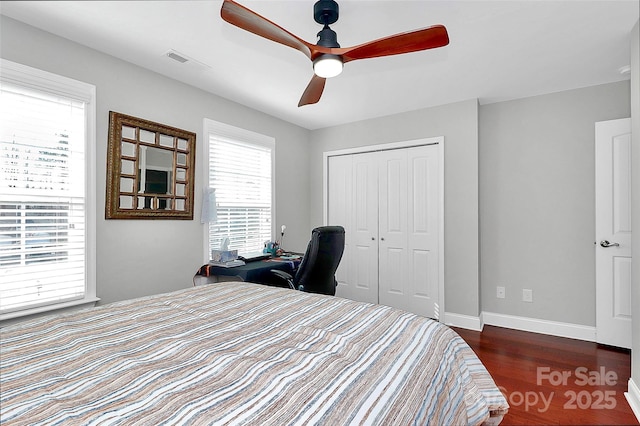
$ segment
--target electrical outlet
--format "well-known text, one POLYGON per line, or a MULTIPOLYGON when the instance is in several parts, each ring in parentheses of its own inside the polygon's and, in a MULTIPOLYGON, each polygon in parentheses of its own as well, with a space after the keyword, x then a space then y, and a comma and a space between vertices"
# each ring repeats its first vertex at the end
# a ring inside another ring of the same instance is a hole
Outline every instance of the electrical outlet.
POLYGON ((497 292, 496 297, 499 298, 504 299, 505 297, 505 287, 499 286, 497 288, 497 292))
POLYGON ((533 301, 533 294, 531 289, 523 289, 522 294, 522 301, 532 303, 533 301))

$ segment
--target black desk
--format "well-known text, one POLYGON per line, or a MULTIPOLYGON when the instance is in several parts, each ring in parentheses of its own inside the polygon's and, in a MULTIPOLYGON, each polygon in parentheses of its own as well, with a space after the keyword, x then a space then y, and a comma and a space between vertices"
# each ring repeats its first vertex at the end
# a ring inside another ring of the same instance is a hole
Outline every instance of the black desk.
POLYGON ((259 261, 248 262, 244 265, 229 268, 207 264, 202 266, 196 274, 203 277, 210 277, 212 282, 216 282, 226 280, 239 280, 273 286, 289 288, 287 283, 280 279, 270 272, 272 269, 281 270, 293 275, 302 258, 292 260, 286 259, 273 258, 259 261))

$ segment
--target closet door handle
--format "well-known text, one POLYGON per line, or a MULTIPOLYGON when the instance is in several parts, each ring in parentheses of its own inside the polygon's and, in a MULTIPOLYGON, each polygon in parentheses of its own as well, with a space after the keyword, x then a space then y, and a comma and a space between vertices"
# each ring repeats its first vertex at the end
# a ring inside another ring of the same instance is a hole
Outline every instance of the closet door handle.
POLYGON ((608 242, 610 241, 604 240, 600 242, 601 247, 605 248, 612 247, 619 247, 619 243, 612 243, 608 242))
POLYGON ((371 237, 371 240, 374 241, 375 239, 375 237, 371 237))
POLYGON ((385 240, 383 236, 381 239, 381 241, 384 241, 385 240))

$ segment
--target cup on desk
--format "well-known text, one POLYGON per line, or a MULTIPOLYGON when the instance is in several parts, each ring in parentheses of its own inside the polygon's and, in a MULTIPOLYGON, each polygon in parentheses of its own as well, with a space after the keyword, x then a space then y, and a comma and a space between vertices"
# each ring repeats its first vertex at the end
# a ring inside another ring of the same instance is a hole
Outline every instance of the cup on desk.
POLYGON ((264 249, 263 248, 263 253, 268 253, 272 255, 272 256, 276 256, 276 254, 279 249, 279 247, 277 243, 273 242, 267 242, 264 249))

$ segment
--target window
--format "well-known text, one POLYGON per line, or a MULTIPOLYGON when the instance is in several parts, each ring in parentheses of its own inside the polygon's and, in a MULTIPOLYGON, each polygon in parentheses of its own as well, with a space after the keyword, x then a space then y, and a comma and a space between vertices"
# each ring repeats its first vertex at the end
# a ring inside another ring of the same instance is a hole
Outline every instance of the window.
POLYGON ((67 306, 95 301, 95 275, 93 237, 95 226, 95 199, 86 195, 96 187, 91 165, 94 161, 95 86, 90 85, 11 62, 2 59, 0 68, 0 320, 67 306))
POLYGON ((207 259, 211 249, 219 249, 224 239, 229 238, 229 249, 233 250, 237 249, 240 255, 263 250, 264 242, 272 239, 273 231, 273 212, 274 152, 275 142, 273 138, 205 119, 205 133, 208 137, 208 167, 206 181, 215 192, 210 208, 215 211, 215 220, 209 221, 207 259))

